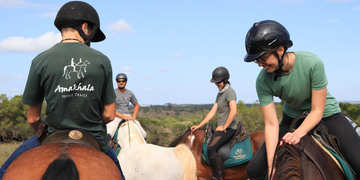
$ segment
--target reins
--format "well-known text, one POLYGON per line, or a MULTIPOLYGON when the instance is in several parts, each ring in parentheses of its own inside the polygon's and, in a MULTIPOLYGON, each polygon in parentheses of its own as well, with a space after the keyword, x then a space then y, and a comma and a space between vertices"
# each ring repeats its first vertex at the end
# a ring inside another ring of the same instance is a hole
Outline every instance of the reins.
POLYGON ((128 132, 129 142, 129 146, 131 146, 131 138, 130 127, 130 123, 128 122, 127 124, 128 128, 128 132))
MULTIPOLYGON (((299 116, 297 118, 293 119, 291 125, 290 123, 289 129, 292 131, 294 131, 300 120, 305 119, 308 114, 308 112, 304 111, 306 112, 304 112, 299 116)), ((274 154, 273 160, 272 163, 272 167, 270 173, 270 177, 267 178, 270 180, 271 180, 274 172, 274 168, 277 156, 278 156, 278 153, 280 144, 280 140, 279 140, 276 147, 274 154)))

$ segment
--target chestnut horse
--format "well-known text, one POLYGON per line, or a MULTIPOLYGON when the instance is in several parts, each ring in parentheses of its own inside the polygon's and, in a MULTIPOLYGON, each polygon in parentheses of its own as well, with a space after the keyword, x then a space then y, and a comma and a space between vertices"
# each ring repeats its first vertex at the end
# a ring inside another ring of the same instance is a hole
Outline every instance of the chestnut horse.
POLYGON ((317 141, 311 135, 307 135, 301 138, 300 144, 294 145, 285 144, 277 148, 274 159, 275 159, 275 169, 276 169, 273 180, 281 180, 285 179, 290 180, 344 180, 346 179, 344 174, 335 160, 330 157, 317 143, 317 141))
MULTIPOLYGON (((189 128, 185 133, 173 141, 169 146, 173 147, 180 144, 184 144, 189 147, 193 154, 196 161, 197 171, 197 180, 210 180, 212 173, 210 167, 202 162, 202 145, 204 141, 205 134, 205 130, 199 129, 192 133, 191 133, 189 128)), ((246 172, 246 168, 248 163, 244 163, 243 165, 233 167, 225 169, 224 173, 224 179, 229 180, 244 180, 249 179, 246 172)), ((252 145, 253 155, 256 153, 264 142, 264 131, 257 131, 257 132, 250 134, 251 141, 252 145)))
POLYGON ((54 143, 52 144, 47 144, 36 147, 25 152, 13 161, 7 170, 3 177, 3 180, 20 180, 24 179, 43 180, 57 179, 78 180, 76 179, 85 180, 118 180, 122 179, 119 170, 111 158, 104 153, 94 148, 89 146, 71 143, 67 144, 63 143, 54 143))

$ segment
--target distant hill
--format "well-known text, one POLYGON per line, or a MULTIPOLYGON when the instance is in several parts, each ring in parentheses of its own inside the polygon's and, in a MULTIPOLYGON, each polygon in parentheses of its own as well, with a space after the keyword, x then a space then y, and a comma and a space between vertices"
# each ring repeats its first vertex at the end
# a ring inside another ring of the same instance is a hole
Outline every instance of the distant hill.
POLYGON ((360 101, 347 101, 349 102, 345 102, 343 103, 348 103, 356 105, 360 107, 360 101))

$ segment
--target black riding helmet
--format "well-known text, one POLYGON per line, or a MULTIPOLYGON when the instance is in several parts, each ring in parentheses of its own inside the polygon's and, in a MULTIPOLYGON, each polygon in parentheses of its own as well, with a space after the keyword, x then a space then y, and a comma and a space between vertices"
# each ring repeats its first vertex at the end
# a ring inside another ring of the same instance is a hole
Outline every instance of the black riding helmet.
POLYGON ((102 41, 106 38, 105 34, 101 31, 100 26, 100 20, 98 14, 94 8, 89 4, 85 2, 79 1, 70 1, 62 6, 58 12, 55 20, 54 23, 58 30, 61 31, 62 28, 70 27, 78 30, 82 38, 85 40, 86 44, 90 42, 97 42, 102 41), (88 36, 83 32, 80 26, 83 22, 87 22, 92 24, 94 27, 90 35, 88 36))
POLYGON ((225 67, 220 66, 213 70, 212 75, 212 80, 211 78, 210 82, 215 83, 222 82, 220 81, 225 81, 229 80, 230 76, 229 72, 228 71, 225 67))
POLYGON ((116 79, 115 80, 121 79, 125 79, 126 82, 127 80, 127 75, 124 73, 120 73, 116 75, 116 79))
POLYGON ((257 22, 251 27, 246 36, 245 44, 247 53, 244 60, 246 62, 250 62, 254 61, 259 58, 266 53, 276 50, 279 46, 284 46, 285 50, 293 45, 291 39, 290 41, 290 36, 288 32, 284 26, 277 22, 272 20, 266 20, 257 22))

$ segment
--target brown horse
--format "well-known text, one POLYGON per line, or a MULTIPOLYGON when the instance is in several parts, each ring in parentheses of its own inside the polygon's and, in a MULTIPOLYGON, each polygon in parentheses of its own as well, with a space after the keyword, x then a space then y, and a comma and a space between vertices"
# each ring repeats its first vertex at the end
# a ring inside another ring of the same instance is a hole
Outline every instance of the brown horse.
POLYGON ((119 170, 111 158, 104 153, 92 147, 84 145, 69 143, 70 144, 60 143, 54 143, 52 144, 47 144, 36 147, 24 153, 12 162, 3 177, 3 180, 20 180, 25 179, 40 180, 51 179, 55 180, 60 179, 74 180, 78 179, 83 180, 99 180, 97 179, 108 180, 121 179, 121 175, 119 170))
POLYGON ((273 180, 281 180, 285 179, 290 180, 344 180, 346 179, 342 171, 336 163, 317 143, 309 134, 301 138, 300 144, 294 145, 285 144, 277 148, 275 158, 275 169, 276 169, 273 180))
MULTIPOLYGON (((197 175, 198 180, 209 180, 212 174, 211 169, 208 165, 204 164, 201 159, 202 153, 202 146, 204 139, 205 135, 205 131, 200 129, 191 134, 189 128, 185 133, 173 141, 170 145, 172 147, 177 146, 175 145, 183 144, 187 145, 192 152, 196 161, 197 175)), ((244 180, 249 179, 246 172, 246 168, 248 163, 244 163, 246 164, 225 169, 224 179, 229 180, 244 180)), ((255 154, 259 149, 264 142, 264 131, 258 131, 250 135, 252 144, 253 154, 255 154)))

